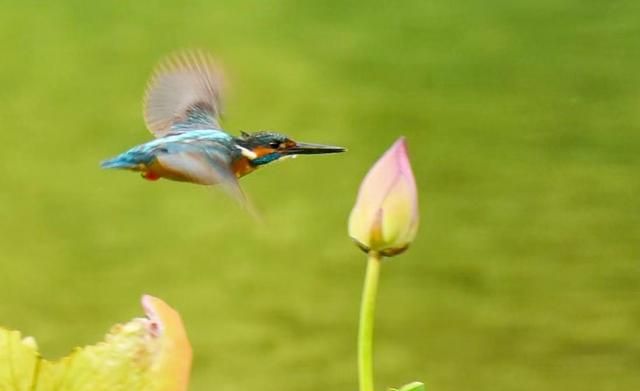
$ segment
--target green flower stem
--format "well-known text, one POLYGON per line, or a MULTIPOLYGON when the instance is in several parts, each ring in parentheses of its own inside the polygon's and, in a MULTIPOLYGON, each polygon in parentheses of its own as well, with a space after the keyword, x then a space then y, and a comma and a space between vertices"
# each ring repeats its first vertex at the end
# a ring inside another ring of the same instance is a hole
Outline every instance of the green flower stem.
POLYGON ((379 253, 371 251, 368 254, 368 259, 367 268, 362 298, 360 316, 358 339, 358 364, 359 386, 359 391, 374 391, 373 370, 373 335, 375 312, 375 306, 381 262, 381 257, 379 253))

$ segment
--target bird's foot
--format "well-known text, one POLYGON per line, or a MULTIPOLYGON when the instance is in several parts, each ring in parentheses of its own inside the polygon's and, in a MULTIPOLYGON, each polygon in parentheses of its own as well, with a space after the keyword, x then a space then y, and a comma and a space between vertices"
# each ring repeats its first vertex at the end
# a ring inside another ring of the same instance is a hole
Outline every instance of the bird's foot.
POLYGON ((145 171, 147 172, 144 172, 140 175, 145 179, 151 181, 156 181, 161 178, 160 177, 160 176, 150 171, 145 171))

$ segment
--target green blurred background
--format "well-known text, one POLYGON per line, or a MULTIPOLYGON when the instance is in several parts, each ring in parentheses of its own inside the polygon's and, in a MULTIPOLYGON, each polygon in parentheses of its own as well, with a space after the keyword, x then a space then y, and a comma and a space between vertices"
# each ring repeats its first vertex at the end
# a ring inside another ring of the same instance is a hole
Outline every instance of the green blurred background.
POLYGON ((421 231, 411 250, 383 266, 376 337, 377 388, 423 379, 432 391, 493 390, 640 390, 640 199, 640 23, 639 1, 446 1, 442 0, 391 2, 294 1, 78 2, 3 2, 0 11, 0 146, 0 323, 36 336, 46 357, 57 358, 74 346, 99 341, 112 323, 140 315, 139 296, 145 292, 164 298, 183 314, 195 351, 192 390, 356 390, 355 355, 356 319, 365 261, 346 235, 346 222, 359 182, 373 161, 400 135, 407 136, 421 198, 421 231), (276 128, 300 140, 348 146, 349 154, 286 161, 245 178, 242 183, 267 221, 259 226, 220 192, 180 183, 143 181, 136 174, 99 170, 98 161, 149 139, 141 115, 141 97, 152 67, 165 54, 183 47, 206 48, 224 63, 230 86, 225 126, 232 131, 276 128))

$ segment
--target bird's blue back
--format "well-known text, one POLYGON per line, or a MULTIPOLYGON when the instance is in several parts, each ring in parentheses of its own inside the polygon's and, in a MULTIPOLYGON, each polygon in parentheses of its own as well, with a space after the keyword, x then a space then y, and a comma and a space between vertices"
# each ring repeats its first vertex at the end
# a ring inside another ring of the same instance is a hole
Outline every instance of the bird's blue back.
POLYGON ((103 167, 108 168, 122 168, 133 167, 139 164, 143 164, 148 165, 156 158, 159 153, 166 154, 180 153, 192 148, 196 145, 207 150, 228 156, 230 161, 240 156, 240 151, 233 144, 233 137, 225 132, 220 130, 210 129, 202 129, 200 130, 191 130, 187 132, 173 132, 143 144, 136 146, 109 160, 103 162, 103 167))

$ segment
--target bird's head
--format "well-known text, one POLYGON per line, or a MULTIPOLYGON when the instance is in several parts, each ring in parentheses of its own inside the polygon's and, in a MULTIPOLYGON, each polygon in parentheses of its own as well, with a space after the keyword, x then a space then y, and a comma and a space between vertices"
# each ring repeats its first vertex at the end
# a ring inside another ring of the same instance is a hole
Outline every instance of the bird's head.
POLYGON ((346 148, 317 144, 313 144, 294 141, 286 136, 275 132, 262 131, 260 132, 250 133, 242 132, 241 136, 235 139, 238 146, 242 148, 243 155, 249 159, 253 165, 260 166, 272 162, 281 158, 299 155, 322 154, 338 153, 346 151, 346 148))

